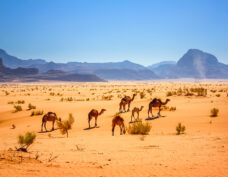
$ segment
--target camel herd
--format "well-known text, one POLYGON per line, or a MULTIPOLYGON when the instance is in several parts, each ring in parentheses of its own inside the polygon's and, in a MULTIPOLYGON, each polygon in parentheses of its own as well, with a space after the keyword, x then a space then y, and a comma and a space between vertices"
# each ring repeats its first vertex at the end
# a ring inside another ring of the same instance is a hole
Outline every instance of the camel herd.
MULTIPOLYGON (((48 113, 44 115, 42 119, 41 132, 43 132, 43 126, 47 132, 46 126, 46 122, 51 120, 52 124, 52 130, 53 132, 54 128, 55 121, 61 121, 61 118, 58 118, 55 112, 49 112, 48 113)), ((150 114, 152 115, 152 119, 154 117, 152 112, 152 108, 155 107, 159 107, 158 116, 161 116, 160 111, 161 113, 161 107, 162 105, 166 105, 170 100, 171 99, 166 99, 166 101, 164 102, 157 98, 154 98, 149 104, 148 114, 148 118, 150 118, 149 115, 150 114)), ((124 119, 118 114, 113 118, 112 123, 112 134, 114 137, 114 130, 117 125, 120 127, 120 133, 121 135, 126 133, 124 122, 124 119)), ((128 97, 130 96, 124 96, 126 97, 122 98, 120 103, 119 104, 119 113, 123 113, 123 111, 126 112, 125 108, 127 104, 128 105, 128 109, 127 112, 130 111, 130 105, 131 103, 134 99, 136 95, 137 94, 133 94, 132 98, 128 97)), ((95 127, 97 127, 97 119, 99 115, 103 114, 106 110, 107 109, 101 109, 100 113, 99 111, 95 109, 92 109, 88 114, 88 119, 89 129, 90 127, 90 122, 93 117, 95 118, 95 127)), ((131 123, 133 117, 135 121, 138 120, 139 120, 139 112, 145 107, 143 106, 139 107, 141 108, 134 107, 132 110, 131 119, 131 123), (134 116, 136 112, 137 114, 137 120, 134 116)))

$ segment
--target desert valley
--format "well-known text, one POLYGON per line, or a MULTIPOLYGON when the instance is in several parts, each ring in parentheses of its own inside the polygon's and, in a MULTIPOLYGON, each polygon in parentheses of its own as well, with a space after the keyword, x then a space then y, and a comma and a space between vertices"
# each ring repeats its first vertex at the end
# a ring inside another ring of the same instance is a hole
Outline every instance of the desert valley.
POLYGON ((25 83, 0 83, 0 135, 1 139, 0 150, 0 176, 109 176, 226 176, 228 172, 228 85, 227 81, 184 81, 171 80, 167 81, 153 81, 123 82, 119 81, 83 83, 73 82, 47 82, 25 83), (42 117, 49 111, 56 113, 57 117, 61 117, 62 121, 67 120, 71 112, 74 122, 68 136, 60 131, 55 122, 55 130, 51 131, 52 123, 47 121, 47 131, 41 132, 42 117), (126 134, 120 135, 120 128, 116 126, 114 136, 112 136, 112 119, 119 111, 119 104, 122 98, 126 95, 131 97, 136 94, 131 103, 129 112, 119 113, 124 120, 126 134), (139 107, 144 106, 138 115, 143 124, 151 125, 151 130, 145 135, 130 134, 129 127, 136 123, 131 122, 131 110, 135 107, 139 107), (19 146, 17 137, 27 132, 31 132, 36 135, 36 139, 28 149, 28 152, 16 151, 19 146), (148 112, 149 104, 155 98, 160 98, 163 103, 167 99, 171 100, 166 104, 162 106, 161 116, 157 116, 158 108, 152 108, 154 118, 148 119, 148 112), (107 109, 104 113, 98 116, 97 127, 94 127, 95 121, 94 117, 90 122, 91 126, 90 130, 88 123, 88 113, 93 109, 107 109), (178 136, 176 128, 179 123, 186 129, 178 136), (215 116, 212 111, 214 107, 218 110, 215 116))

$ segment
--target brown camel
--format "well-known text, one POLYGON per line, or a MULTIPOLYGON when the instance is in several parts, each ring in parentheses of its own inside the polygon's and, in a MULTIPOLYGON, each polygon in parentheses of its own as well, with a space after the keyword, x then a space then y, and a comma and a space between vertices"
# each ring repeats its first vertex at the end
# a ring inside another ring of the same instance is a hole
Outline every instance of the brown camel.
POLYGON ((106 111, 106 109, 101 109, 100 113, 97 113, 99 112, 95 109, 93 109, 89 112, 88 116, 88 120, 89 126, 90 129, 90 122, 93 117, 95 117, 95 128, 97 125, 97 117, 102 114, 103 114, 104 111, 106 111))
POLYGON ((114 130, 116 125, 118 125, 120 128, 120 135, 127 133, 126 132, 124 123, 124 119, 118 115, 117 115, 113 118, 112 123, 112 136, 114 136, 114 130))
POLYGON ((148 116, 149 119, 149 114, 150 112, 153 118, 152 107, 159 107, 159 109, 158 116, 162 116, 160 115, 161 107, 162 105, 166 105, 170 100, 171 99, 167 99, 165 100, 167 101, 163 102, 159 99, 155 98, 149 103, 148 116))
POLYGON ((122 111, 122 107, 125 113, 126 112, 125 107, 128 103, 128 110, 126 111, 130 111, 130 105, 131 103, 134 99, 136 95, 137 94, 133 94, 132 98, 128 97, 130 96, 125 96, 125 97, 121 99, 121 101, 119 105, 119 111, 121 114, 122 111))
POLYGON ((44 126, 46 131, 47 131, 46 126, 46 122, 48 121, 52 121, 52 132, 54 129, 54 124, 56 120, 59 121, 61 121, 61 118, 58 119, 56 113, 52 112, 48 112, 48 113, 44 115, 42 119, 41 132, 43 132, 43 126, 44 126))
POLYGON ((139 112, 143 110, 142 109, 145 107, 143 106, 141 106, 141 108, 134 107, 133 111, 132 109, 131 121, 132 123, 132 120, 133 116, 135 120, 136 120, 134 116, 135 113, 137 113, 138 117, 137 115, 137 120, 139 120, 139 112))

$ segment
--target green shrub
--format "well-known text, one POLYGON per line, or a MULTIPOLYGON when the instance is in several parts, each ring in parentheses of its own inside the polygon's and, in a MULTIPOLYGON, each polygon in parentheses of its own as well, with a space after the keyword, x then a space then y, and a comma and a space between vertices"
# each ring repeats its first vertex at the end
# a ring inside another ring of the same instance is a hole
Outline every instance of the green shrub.
POLYGON ((185 130, 185 125, 184 127, 181 123, 177 123, 179 124, 176 126, 177 135, 183 134, 185 130))
POLYGON ((32 111, 30 116, 43 115, 43 111, 39 110, 35 111, 32 111))
POLYGON ((214 108, 212 109, 211 110, 211 117, 217 117, 219 112, 219 110, 220 109, 214 108))
POLYGON ((36 106, 35 106, 30 103, 29 102, 28 109, 28 110, 35 109, 36 109, 36 106))
POLYGON ((16 112, 22 111, 22 107, 19 105, 14 105, 15 111, 16 112))
POLYGON ((147 135, 150 131, 152 127, 149 123, 143 123, 140 121, 138 122, 136 122, 128 126, 130 127, 127 128, 127 132, 130 134, 136 134, 147 135))
POLYGON ((23 135, 19 135, 18 138, 18 142, 20 146, 20 148, 18 150, 27 152, 28 147, 35 141, 36 135, 36 134, 31 132, 27 132, 23 137, 23 135))
POLYGON ((57 121, 57 125, 62 135, 63 133, 63 135, 66 134, 67 134, 67 138, 68 136, 68 130, 70 130, 71 129, 74 122, 74 118, 72 114, 70 112, 68 119, 68 120, 61 121, 57 121))

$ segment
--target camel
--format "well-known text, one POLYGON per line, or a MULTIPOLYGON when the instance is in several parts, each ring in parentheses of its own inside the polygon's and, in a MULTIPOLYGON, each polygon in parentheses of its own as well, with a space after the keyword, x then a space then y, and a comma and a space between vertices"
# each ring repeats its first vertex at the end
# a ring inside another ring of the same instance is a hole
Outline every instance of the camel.
POLYGON ((137 120, 139 120, 139 112, 143 110, 142 109, 145 107, 143 106, 141 106, 141 108, 134 107, 132 111, 131 119, 131 123, 132 121, 133 116, 135 120, 134 114, 137 113, 138 117, 137 115, 137 120))
POLYGON ((114 130, 116 125, 118 125, 120 128, 120 135, 127 133, 126 132, 124 123, 124 119, 118 115, 114 117, 112 121, 112 136, 114 136, 114 130))
POLYGON ((102 110, 98 113, 99 112, 95 109, 93 109, 89 112, 88 116, 88 120, 89 126, 90 129, 90 122, 93 117, 95 117, 95 127, 97 127, 97 117, 102 114, 103 114, 104 111, 106 111, 106 109, 100 109, 102 110))
POLYGON ((159 107, 159 109, 158 116, 162 116, 160 115, 161 107, 162 105, 166 105, 170 100, 171 99, 167 99, 165 100, 167 101, 163 102, 159 99, 155 98, 149 103, 148 116, 149 119, 149 114, 150 112, 153 118, 152 107, 159 107))
POLYGON ((137 94, 133 94, 132 98, 128 97, 130 96, 125 96, 125 97, 121 99, 121 101, 119 105, 119 111, 121 114, 122 110, 123 107, 124 112, 127 112, 125 111, 125 107, 128 103, 128 110, 126 111, 131 111, 130 110, 130 105, 131 103, 134 99, 136 95, 137 94))
POLYGON ((59 121, 61 121, 61 118, 58 119, 56 113, 52 112, 48 112, 48 113, 44 115, 42 119, 41 132, 43 132, 43 126, 44 126, 46 131, 47 131, 46 126, 46 122, 48 121, 52 121, 52 132, 54 129, 54 124, 56 120, 59 121))

